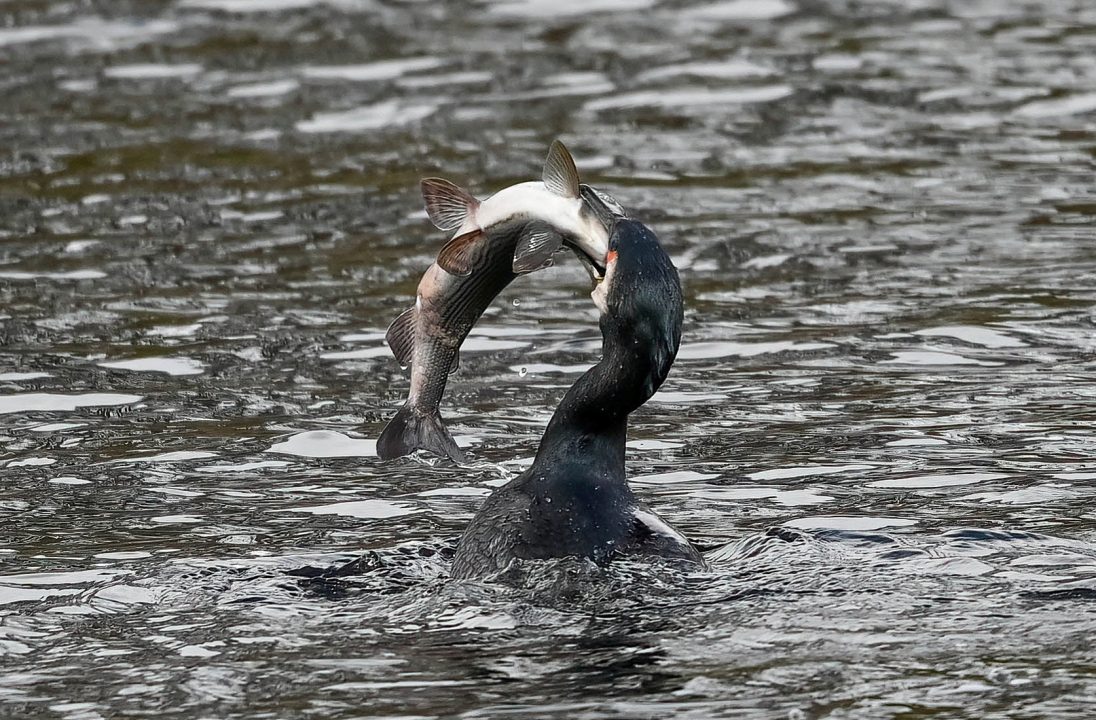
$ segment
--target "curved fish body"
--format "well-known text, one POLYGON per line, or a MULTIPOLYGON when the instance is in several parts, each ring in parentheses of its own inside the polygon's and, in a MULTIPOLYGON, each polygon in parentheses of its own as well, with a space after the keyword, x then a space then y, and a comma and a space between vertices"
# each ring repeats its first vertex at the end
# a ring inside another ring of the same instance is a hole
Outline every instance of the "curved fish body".
POLYGON ((526 182, 505 188, 482 203, 452 183, 438 179, 423 180, 422 187, 428 213, 436 226, 456 234, 443 248, 418 285, 415 305, 397 317, 385 337, 400 365, 412 368, 408 400, 383 430, 376 445, 380 459, 394 459, 423 449, 460 463, 464 456, 441 418, 439 408, 450 372, 457 368, 459 349, 472 327, 496 296, 517 277, 551 265, 553 255, 564 246, 574 249, 597 279, 609 247, 606 226, 584 201, 573 159, 561 143, 553 143, 546 162, 543 182, 526 182))

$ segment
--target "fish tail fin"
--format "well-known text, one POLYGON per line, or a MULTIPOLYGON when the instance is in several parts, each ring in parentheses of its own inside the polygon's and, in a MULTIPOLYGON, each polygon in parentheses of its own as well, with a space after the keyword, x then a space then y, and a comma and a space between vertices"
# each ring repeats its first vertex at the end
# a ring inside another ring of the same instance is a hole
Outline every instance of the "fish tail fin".
POLYGON ((463 462, 464 456, 438 413, 422 414, 415 412, 411 405, 405 404, 389 422, 383 430, 377 442, 377 454, 383 460, 390 460, 408 455, 417 450, 425 450, 449 459, 457 463, 463 462))

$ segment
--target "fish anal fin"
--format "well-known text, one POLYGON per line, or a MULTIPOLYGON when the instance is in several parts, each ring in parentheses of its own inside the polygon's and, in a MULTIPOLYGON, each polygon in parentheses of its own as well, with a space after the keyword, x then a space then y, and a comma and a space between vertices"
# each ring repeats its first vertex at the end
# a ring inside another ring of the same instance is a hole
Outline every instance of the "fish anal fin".
POLYGON ((452 232, 460 228, 466 219, 479 205, 479 201, 465 190, 445 179, 433 177, 423 179, 420 183, 426 211, 432 222, 439 229, 452 232))
POLYGON ((549 224, 537 221, 533 221, 528 224, 521 234, 516 245, 512 265, 514 274, 523 274, 530 273, 552 264, 552 256, 563 246, 563 237, 549 224))
POLYGON ((552 192, 558 195, 569 198, 579 198, 581 193, 579 175, 573 158, 565 146, 558 139, 551 144, 543 169, 543 183, 552 192))
POLYGON ((453 238, 442 248, 437 257, 436 262, 447 273, 457 276, 466 276, 472 273, 474 266, 478 242, 485 237, 484 231, 477 229, 453 238))
POLYGON ((393 321, 386 332, 385 339, 401 367, 406 368, 412 364, 414 349, 417 314, 416 308, 413 306, 402 313, 393 321))

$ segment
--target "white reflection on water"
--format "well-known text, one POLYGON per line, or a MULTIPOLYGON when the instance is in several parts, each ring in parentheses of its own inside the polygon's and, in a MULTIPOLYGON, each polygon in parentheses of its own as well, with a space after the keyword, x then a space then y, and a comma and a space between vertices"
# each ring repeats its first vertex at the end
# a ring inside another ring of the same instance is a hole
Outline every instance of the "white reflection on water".
POLYGON ((158 20, 138 22, 122 21, 109 21, 93 17, 86 17, 67 24, 14 27, 0 29, 0 46, 47 41, 65 41, 95 49, 108 50, 133 46, 149 40, 157 36, 174 32, 180 28, 176 21, 158 20))
POLYGON ((489 12, 494 15, 527 18, 552 18, 603 12, 610 13, 640 10, 654 6, 656 0, 555 0, 549 3, 542 0, 502 0, 489 5, 489 12))
POLYGON ((58 271, 28 271, 0 270, 0 279, 21 280, 88 280, 99 279, 107 277, 106 273, 99 270, 88 269, 86 270, 58 271))
POLYGON ((1014 111, 1013 115, 1022 118, 1034 119, 1055 118, 1090 112, 1096 109, 1096 93, 1080 93, 1054 99, 1034 101, 1021 106, 1014 111))
POLYGON ((143 456, 123 458, 113 461, 116 463, 135 464, 133 463, 164 463, 183 462, 192 460, 205 459, 218 456, 216 452, 200 451, 174 451, 143 456))
POLYGON ((1003 365, 1003 363, 995 361, 986 361, 965 357, 957 354, 937 351, 901 351, 893 353, 892 359, 879 361, 879 364, 936 366, 959 365, 973 365, 986 367, 1003 365))
POLYGON ((674 109, 770 102, 793 95, 794 89, 789 85, 770 85, 766 86, 732 88, 719 90, 705 89, 652 90, 618 94, 586 102, 585 110, 596 111, 615 110, 640 107, 674 109))
POLYGON ((317 458, 328 457, 376 457, 376 440, 352 438, 340 432, 324 430, 318 430, 299 433, 290 437, 286 440, 270 447, 267 452, 317 458))
POLYGON ((34 372, 10 372, 6 373, 0 373, 0 381, 11 382, 22 381, 50 377, 50 373, 34 372))
POLYGON ((896 528, 911 527, 917 524, 916 520, 904 518, 875 517, 865 515, 861 516, 812 516, 793 519, 783 523, 787 527, 809 530, 826 529, 853 531, 873 531, 888 528, 896 528))
POLYGON ((304 66, 300 71, 302 76, 309 79, 350 81, 359 82, 390 80, 409 73, 434 69, 446 64, 442 59, 431 57, 412 57, 353 65, 311 66, 304 66))
POLYGON ((369 499, 365 500, 348 501, 324 505, 286 509, 285 512, 301 512, 319 515, 341 515, 351 517, 367 519, 382 519, 412 514, 420 511, 405 504, 397 503, 385 500, 369 499))
POLYGON ((90 393, 70 395, 42 393, 24 393, 11 395, 0 395, 0 414, 37 411, 72 411, 82 407, 87 407, 134 404, 143 400, 142 396, 134 395, 102 393, 90 393))
POLYGON ((730 59, 723 61, 680 63, 682 64, 669 65, 642 72, 636 78, 636 82, 644 82, 685 77, 691 77, 709 79, 738 79, 750 77, 764 77, 776 74, 773 69, 756 63, 741 59, 730 59))
POLYGON ((765 20, 778 18, 796 12, 796 6, 787 0, 722 0, 711 4, 687 8, 681 14, 686 17, 722 21, 747 20, 765 20))
POLYGON ((100 367, 137 372, 151 372, 162 373, 173 376, 180 376, 201 375, 205 369, 204 364, 194 359, 186 357, 146 357, 127 360, 102 362, 98 363, 100 367))
POLYGON ((746 476, 754 480, 767 480, 790 479, 823 475, 827 475, 874 469, 876 465, 858 464, 851 464, 847 465, 821 465, 801 467, 791 467, 753 472, 746 476))
POLYGON ((372 3, 367 0, 180 0, 178 7, 206 10, 214 10, 238 14, 263 13, 274 13, 304 9, 326 5, 336 6, 351 11, 358 9, 365 9, 371 7, 372 3))
POLYGON ((274 81, 251 83, 232 86, 226 91, 226 95, 231 98, 242 99, 276 97, 288 94, 298 89, 301 85, 295 80, 274 80, 274 81))
POLYGON ((203 70, 202 65, 194 63, 176 64, 162 64, 146 63, 144 64, 120 65, 108 67, 103 70, 103 75, 108 78, 130 80, 155 80, 192 78, 200 74, 203 70))
POLYGON ((733 356, 742 357, 752 357, 760 355, 793 351, 800 352, 828 349, 835 347, 832 343, 812 342, 800 342, 783 340, 769 342, 749 343, 725 341, 692 342, 683 344, 677 356, 679 360, 698 360, 733 356))
POLYGON ((367 131, 415 123, 430 116, 438 109, 437 105, 418 102, 405 102, 390 100, 341 111, 317 113, 309 120, 298 122, 295 129, 303 133, 343 133, 367 131))
POLYGON ((989 348, 1010 348, 1027 347, 1027 344, 1002 332, 980 326, 956 325, 954 326, 943 326, 923 329, 914 332, 915 335, 931 337, 948 337, 989 348))
POLYGON ((889 479, 868 483, 869 487, 901 489, 922 489, 960 486, 1010 477, 1005 473, 953 473, 951 474, 938 474, 889 479))

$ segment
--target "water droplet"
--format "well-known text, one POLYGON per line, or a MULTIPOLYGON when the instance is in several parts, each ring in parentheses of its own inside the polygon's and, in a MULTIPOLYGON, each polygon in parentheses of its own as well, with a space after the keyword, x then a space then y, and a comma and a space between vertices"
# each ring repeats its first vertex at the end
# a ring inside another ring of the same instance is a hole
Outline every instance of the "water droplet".
POLYGON ((526 367, 522 367, 521 369, 520 367, 519 373, 518 373, 520 377, 524 377, 527 375, 528 371, 526 367))
POLYGON ((520 300, 516 298, 512 301, 512 303, 514 307, 518 307, 520 304, 520 300))

